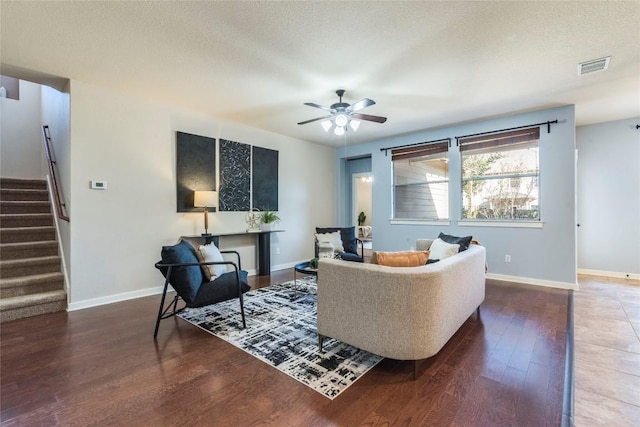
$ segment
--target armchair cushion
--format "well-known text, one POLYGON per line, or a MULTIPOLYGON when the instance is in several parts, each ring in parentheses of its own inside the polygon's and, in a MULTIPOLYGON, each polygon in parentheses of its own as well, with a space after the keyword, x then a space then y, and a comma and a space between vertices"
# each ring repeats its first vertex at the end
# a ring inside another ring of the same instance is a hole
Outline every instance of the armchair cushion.
MULTIPOLYGON (((200 266, 196 265, 190 266, 173 267, 171 273, 171 284, 179 296, 188 304, 194 301, 203 281, 203 275, 200 266)), ((191 263, 199 263, 194 249, 192 245, 185 241, 172 246, 163 246, 161 251, 162 263, 166 264, 191 263)), ((166 277, 168 268, 160 268, 162 274, 166 277)))
POLYGON ((343 261, 360 262, 364 262, 364 259, 361 257, 359 255, 347 252, 343 252, 339 254, 340 259, 345 260, 343 261))
POLYGON ((340 232, 343 247, 345 252, 355 254, 357 255, 357 242, 355 232, 355 226, 350 227, 332 227, 326 228, 316 227, 316 233, 330 233, 338 231, 340 232))
MULTIPOLYGON (((230 271, 219 276, 213 281, 203 283, 198 292, 195 298, 192 302, 187 304, 188 307, 200 307, 238 297, 238 288, 235 277, 235 271, 230 271)), ((245 271, 239 271, 240 284, 242 293, 246 292, 251 289, 248 283, 248 273, 245 271)))

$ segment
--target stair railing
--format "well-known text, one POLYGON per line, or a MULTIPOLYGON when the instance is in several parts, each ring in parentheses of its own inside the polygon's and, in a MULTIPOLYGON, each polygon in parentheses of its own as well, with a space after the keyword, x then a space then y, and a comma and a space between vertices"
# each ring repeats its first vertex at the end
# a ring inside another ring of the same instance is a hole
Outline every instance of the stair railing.
POLYGON ((59 219, 69 222, 70 218, 66 213, 66 205, 62 201, 60 186, 59 187, 56 171, 56 161, 54 157, 52 144, 48 125, 43 125, 42 127, 43 141, 48 167, 52 185, 56 208, 56 212, 59 219))

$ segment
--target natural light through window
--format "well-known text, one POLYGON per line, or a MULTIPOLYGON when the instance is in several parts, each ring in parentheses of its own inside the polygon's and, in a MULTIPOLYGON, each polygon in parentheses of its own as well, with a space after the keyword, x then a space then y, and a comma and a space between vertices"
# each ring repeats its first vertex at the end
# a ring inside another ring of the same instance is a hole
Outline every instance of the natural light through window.
POLYGON ((447 142, 437 146, 433 145, 426 149, 410 152, 393 152, 394 203, 394 219, 433 220, 449 219, 449 193, 448 188, 449 178, 447 142))
POLYGON ((485 220, 539 220, 539 128, 508 132, 481 138, 471 138, 460 141, 462 166, 462 219, 485 220))

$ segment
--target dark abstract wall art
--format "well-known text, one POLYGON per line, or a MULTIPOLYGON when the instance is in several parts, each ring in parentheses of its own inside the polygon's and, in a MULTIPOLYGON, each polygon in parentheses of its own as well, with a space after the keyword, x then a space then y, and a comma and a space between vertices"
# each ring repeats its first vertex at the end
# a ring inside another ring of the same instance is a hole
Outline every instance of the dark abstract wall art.
POLYGON ((253 207, 262 210, 278 210, 278 151, 254 146, 252 159, 253 165, 252 181, 253 185, 252 196, 253 207))
POLYGON ((223 139, 220 139, 220 177, 219 200, 219 211, 250 211, 250 189, 251 145, 240 143, 223 139))
POLYGON ((216 190, 216 139, 212 138, 180 132, 176 132, 176 166, 177 188, 177 212, 193 212, 203 210, 193 206, 193 192, 197 190, 216 190))

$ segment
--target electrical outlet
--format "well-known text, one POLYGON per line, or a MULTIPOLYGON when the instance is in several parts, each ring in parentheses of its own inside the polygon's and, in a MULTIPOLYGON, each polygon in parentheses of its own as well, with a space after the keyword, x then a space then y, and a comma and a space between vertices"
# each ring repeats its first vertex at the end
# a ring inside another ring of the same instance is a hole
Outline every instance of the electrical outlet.
POLYGON ((280 248, 278 248, 280 247, 276 248, 276 254, 279 255, 280 253, 280 248))
POLYGON ((505 261, 506 263, 510 263, 511 261, 511 256, 509 255, 505 255, 505 261))

